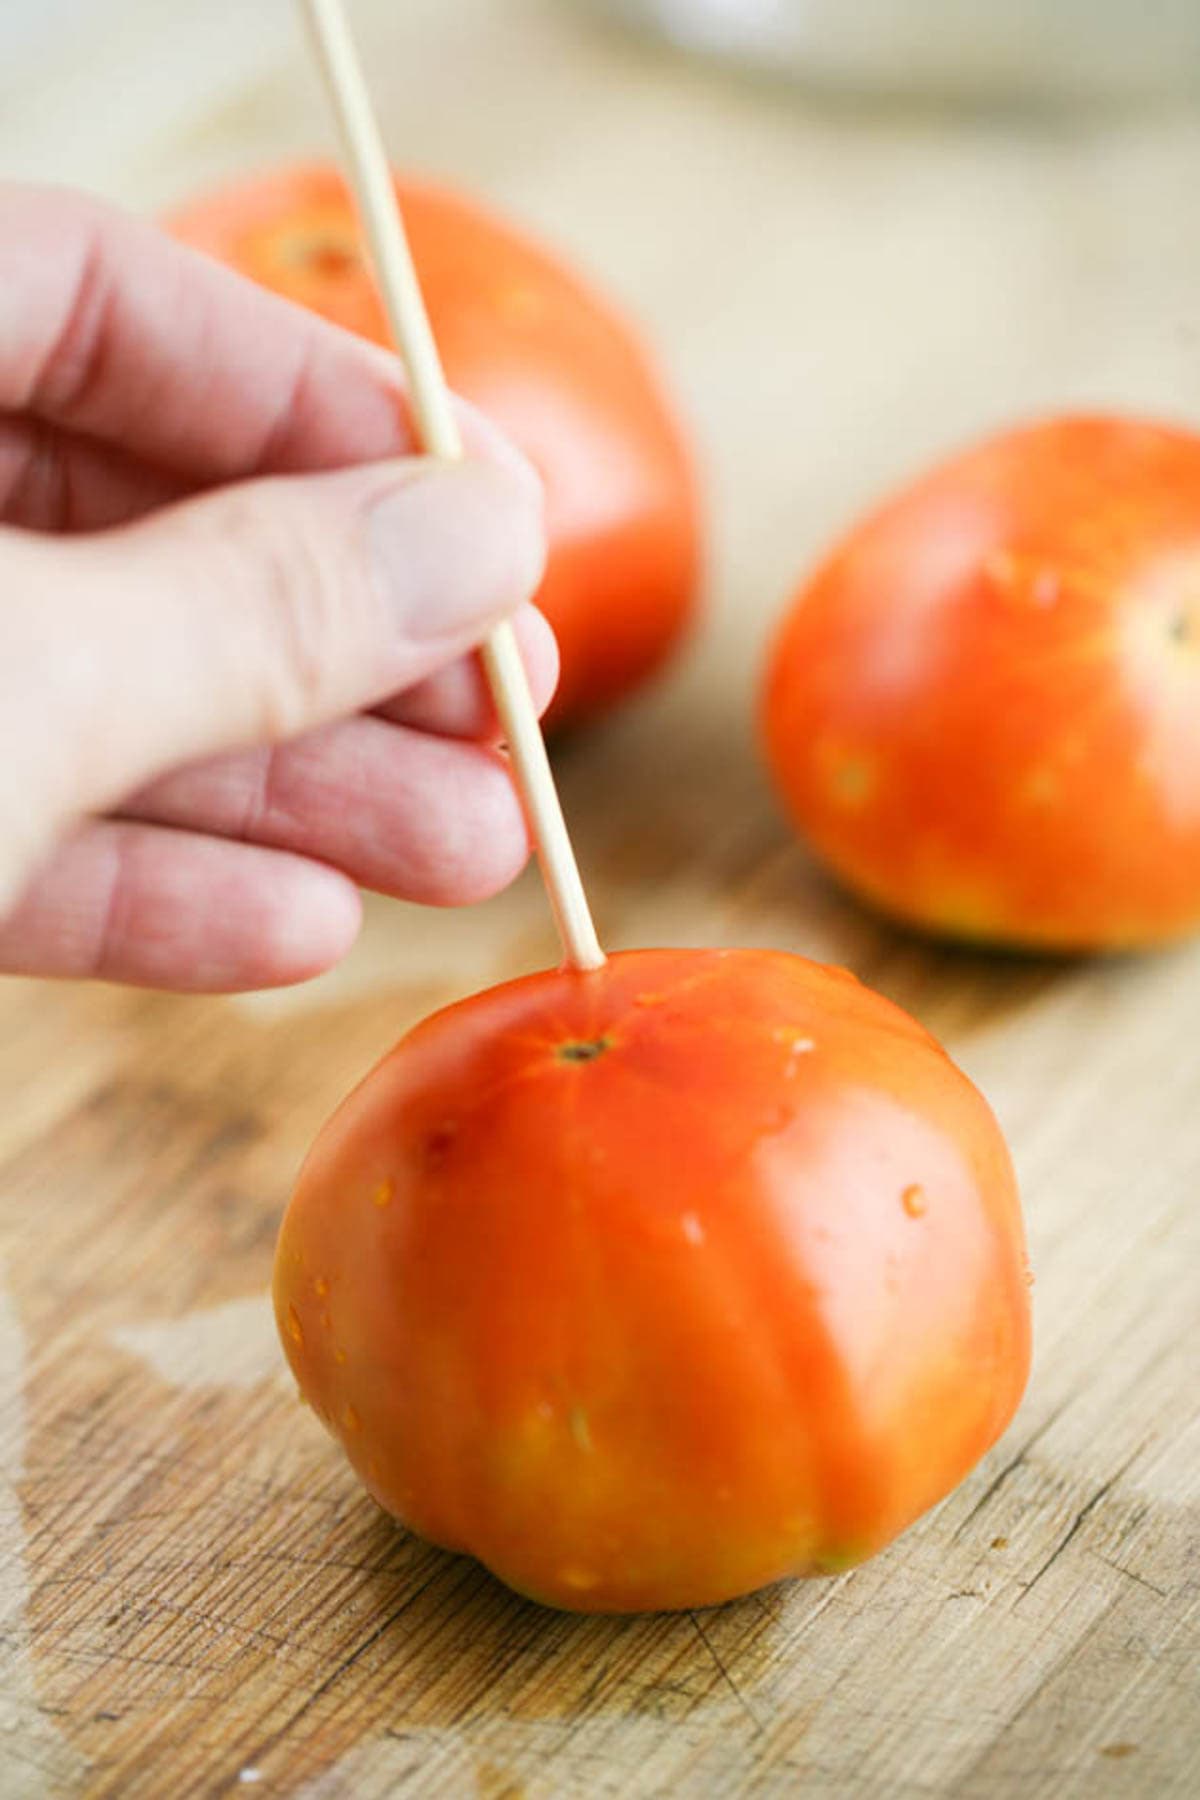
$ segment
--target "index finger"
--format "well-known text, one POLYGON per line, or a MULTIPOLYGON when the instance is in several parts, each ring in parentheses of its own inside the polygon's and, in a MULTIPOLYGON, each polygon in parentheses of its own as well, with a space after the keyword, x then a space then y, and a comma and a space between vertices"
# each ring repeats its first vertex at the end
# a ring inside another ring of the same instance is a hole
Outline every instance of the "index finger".
POLYGON ((0 284, 0 412, 24 413, 107 442, 198 483, 323 468, 402 454, 415 448, 397 359, 164 236, 152 226, 87 196, 48 187, 0 186, 0 231, 4 277, 0 284))

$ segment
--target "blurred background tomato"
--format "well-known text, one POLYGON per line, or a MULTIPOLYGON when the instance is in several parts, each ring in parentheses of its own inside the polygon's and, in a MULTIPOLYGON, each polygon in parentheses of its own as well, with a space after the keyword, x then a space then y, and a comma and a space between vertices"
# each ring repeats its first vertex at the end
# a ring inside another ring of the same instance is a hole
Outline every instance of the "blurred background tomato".
MULTIPOLYGON (((700 516, 690 452, 650 352, 635 329, 596 288, 513 224, 459 192, 405 180, 400 183, 406 228, 447 380, 502 427, 539 472, 545 492, 548 558, 536 601, 555 630, 561 671, 547 724, 575 723, 604 711, 656 673, 676 647, 694 609, 700 570, 700 516)), ((391 345, 390 331, 361 247, 357 216, 342 176, 333 164, 302 163, 252 174, 173 209, 166 223, 177 236, 275 291, 380 344, 391 345)))

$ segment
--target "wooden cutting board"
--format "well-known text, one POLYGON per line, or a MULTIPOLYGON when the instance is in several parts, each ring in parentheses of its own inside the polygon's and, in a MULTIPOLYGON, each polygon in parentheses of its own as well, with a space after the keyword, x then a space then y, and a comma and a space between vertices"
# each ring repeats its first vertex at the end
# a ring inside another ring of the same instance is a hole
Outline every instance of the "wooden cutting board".
MULTIPOLYGON (((1200 390, 1200 237, 1185 228, 1200 177, 1200 125, 1184 113, 1056 124, 802 108, 783 93, 742 88, 593 31, 550 0, 422 0, 403 9, 366 0, 356 10, 397 154, 491 192, 603 275, 655 331, 695 425, 713 502, 712 570, 705 631, 673 679, 607 726, 558 750, 564 792, 607 943, 771 943, 843 962, 925 1020, 988 1093, 1015 1147, 1036 1268, 1037 1360, 1026 1404, 1003 1442, 947 1503, 874 1563, 841 1579, 783 1586, 714 1612, 625 1620, 560 1617, 514 1598, 470 1563, 427 1549, 386 1522, 355 1484, 284 1376, 265 1301, 274 1231, 300 1157, 329 1108, 402 1029, 443 1001, 554 958, 543 902, 531 878, 489 907, 450 916, 373 903, 362 945, 337 975, 288 995, 200 1001, 17 982, 0 991, 0 1795, 181 1799, 246 1791, 314 1800, 426 1795, 536 1800, 732 1796, 1172 1797, 1200 1791, 1200 945, 1141 960, 1080 964, 987 957, 927 947, 870 918, 828 885, 785 832, 759 770, 750 717, 763 637, 792 577, 843 520, 921 460, 997 419, 1068 402, 1107 400, 1167 413, 1200 390)), ((90 182, 133 204, 157 204, 218 173, 326 142, 322 105, 284 20, 243 40, 218 6, 124 0, 3 108, 0 159, 9 170, 90 182)))

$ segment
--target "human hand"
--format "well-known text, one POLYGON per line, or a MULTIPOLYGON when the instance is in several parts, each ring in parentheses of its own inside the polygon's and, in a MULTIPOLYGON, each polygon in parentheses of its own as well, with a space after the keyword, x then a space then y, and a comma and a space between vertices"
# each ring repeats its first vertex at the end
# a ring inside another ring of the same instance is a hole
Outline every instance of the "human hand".
POLYGON ((502 888, 528 859, 528 838, 473 648, 500 617, 512 614, 539 708, 550 700, 558 664, 550 628, 529 604, 544 561, 540 487, 527 464, 479 414, 460 408, 472 461, 445 467, 415 456, 397 361, 96 202, 55 190, 0 187, 0 970, 113 979, 178 989, 225 990, 297 981, 338 960, 360 923, 359 885, 434 904, 466 903, 502 888))

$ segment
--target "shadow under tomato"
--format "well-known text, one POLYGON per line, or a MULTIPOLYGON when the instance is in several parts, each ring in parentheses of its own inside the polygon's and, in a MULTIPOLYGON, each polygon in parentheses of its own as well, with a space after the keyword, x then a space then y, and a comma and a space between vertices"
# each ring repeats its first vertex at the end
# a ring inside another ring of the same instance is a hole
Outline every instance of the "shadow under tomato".
MULTIPOLYGON (((360 1635, 331 1658, 327 1675, 274 1740, 266 1740, 253 1752, 253 1765, 268 1780, 338 1768, 352 1776, 356 1745, 391 1740, 421 1749, 425 1782, 433 1782, 437 1757, 466 1755, 474 1742, 492 1759, 506 1740, 525 1769, 540 1747, 551 1754, 581 1730, 602 1734, 619 1721, 624 1741, 644 1726, 695 1724, 712 1733, 716 1712, 725 1728, 753 1729, 750 1701, 757 1670, 767 1670, 776 1614, 772 1590, 702 1613, 587 1615, 553 1610, 513 1593, 473 1559, 444 1552, 414 1539, 360 1496, 344 1523, 340 1565, 352 1572, 363 1621, 360 1635), (737 1680, 711 1642, 712 1621, 723 1614, 757 1627, 757 1648, 738 1659, 737 1680)), ((317 1642, 339 1632, 332 1596, 325 1614, 311 1613, 305 1627, 317 1642)))
MULTIPOLYGON (((1089 964, 1090 959, 948 942, 863 910, 863 917, 872 921, 874 944, 855 969, 862 979, 913 1014, 944 1040, 957 1043, 1024 1011, 1089 964)), ((858 903, 846 898, 845 905, 858 912, 858 903)))

